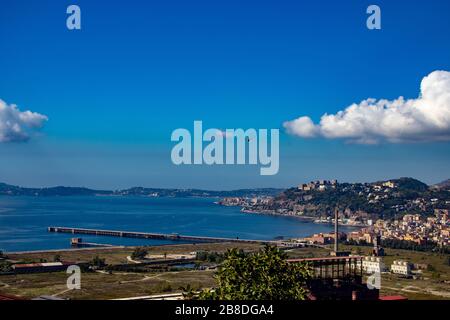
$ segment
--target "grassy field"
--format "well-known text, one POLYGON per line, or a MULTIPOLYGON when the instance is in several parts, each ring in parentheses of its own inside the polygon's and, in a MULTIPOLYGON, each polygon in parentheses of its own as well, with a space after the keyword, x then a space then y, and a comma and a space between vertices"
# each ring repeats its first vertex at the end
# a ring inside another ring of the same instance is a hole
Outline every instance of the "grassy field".
MULTIPOLYGON (((155 294, 181 292, 180 288, 189 285, 196 289, 211 287, 215 284, 212 271, 191 270, 191 271, 147 272, 134 273, 130 272, 86 272, 81 275, 81 290, 66 291, 66 282, 68 275, 63 272, 10 275, 0 275, 0 292, 31 298, 43 295, 54 295, 62 298, 79 299, 113 299, 155 294)), ((59 255, 62 261, 81 262, 91 261, 96 255, 104 259, 107 264, 116 264, 129 263, 126 258, 134 251, 133 247, 125 248, 108 248, 84 250, 70 250, 59 252, 12 254, 8 256, 12 261, 27 262, 54 261, 55 255, 59 255)), ((149 254, 176 254, 189 253, 195 251, 209 251, 222 253, 231 248, 238 248, 247 251, 254 251, 259 249, 263 246, 256 244, 234 243, 204 243, 202 244, 185 244, 147 247, 149 254)))
MULTIPOLYGON (((193 288, 202 288, 214 286, 213 271, 192 270, 188 271, 146 272, 139 273, 127 272, 88 272, 82 274, 82 290, 66 291, 67 274, 61 272, 53 273, 15 275, 6 275, 0 276, 0 292, 18 295, 30 298, 42 295, 55 295, 62 298, 79 299, 113 299, 155 294, 180 292, 180 287, 185 287, 189 284, 193 288)), ((450 299, 450 267, 448 263, 448 256, 434 253, 391 249, 386 249, 385 264, 389 267, 393 260, 406 260, 412 263, 427 264, 431 266, 415 279, 405 279, 389 273, 382 275, 381 290, 381 295, 403 295, 411 299, 450 299)), ((236 247, 249 251, 254 251, 260 249, 262 245, 231 243, 219 243, 217 244, 184 244, 163 246, 147 247, 149 254, 173 254, 188 253, 194 251, 208 251, 223 252, 231 248, 236 247)), ((115 248, 117 249, 71 250, 56 253, 65 261, 71 261, 75 262, 88 261, 97 256, 105 258, 107 264, 127 263, 126 257, 130 255, 135 248, 115 248)), ((285 251, 290 258, 303 258, 328 256, 330 250, 319 248, 298 248, 285 251)), ((32 253, 10 255, 11 259, 26 262, 36 262, 42 259, 53 261, 56 252, 32 253)), ((371 247, 342 246, 340 249, 363 255, 370 253, 371 247)))
MULTIPOLYGON (((125 248, 103 248, 83 250, 70 250, 58 252, 31 253, 17 254, 11 254, 7 256, 13 260, 23 262, 40 262, 41 260, 54 261, 55 256, 59 255, 62 261, 79 262, 86 262, 91 260, 96 256, 98 256, 105 259, 106 264, 118 264, 127 263, 127 257, 134 251, 134 247, 127 247, 125 248)), ((187 253, 195 251, 209 251, 224 252, 228 249, 233 248, 238 248, 247 251, 252 251, 257 250, 263 246, 258 244, 236 243, 203 243, 201 244, 182 244, 146 247, 149 254, 172 254, 187 253)))
POLYGON ((81 290, 75 290, 67 291, 66 284, 67 274, 63 272, 34 274, 14 275, 0 276, 0 290, 2 293, 11 294, 22 296, 27 298, 31 298, 43 295, 54 295, 61 298, 80 299, 113 299, 173 292, 181 292, 180 287, 185 287, 189 284, 196 289, 214 286, 213 271, 181 271, 179 272, 149 273, 123 273, 115 272, 111 274, 96 272, 83 273, 81 277, 81 290))

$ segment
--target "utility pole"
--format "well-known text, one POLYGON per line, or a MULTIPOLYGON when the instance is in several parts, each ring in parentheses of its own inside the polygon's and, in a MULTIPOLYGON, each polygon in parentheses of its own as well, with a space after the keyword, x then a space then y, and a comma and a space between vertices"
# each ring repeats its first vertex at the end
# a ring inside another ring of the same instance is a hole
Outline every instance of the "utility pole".
POLYGON ((337 206, 335 209, 335 235, 334 250, 337 255, 338 249, 338 226, 339 210, 337 206))

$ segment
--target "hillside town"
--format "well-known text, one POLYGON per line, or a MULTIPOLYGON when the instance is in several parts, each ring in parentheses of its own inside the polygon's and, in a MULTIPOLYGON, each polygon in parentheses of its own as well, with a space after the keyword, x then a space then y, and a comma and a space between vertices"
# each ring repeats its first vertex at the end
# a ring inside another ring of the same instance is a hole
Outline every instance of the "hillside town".
MULTIPOLYGON (((339 218, 338 223, 345 226, 362 227, 359 231, 350 232, 347 236, 347 240, 359 243, 372 243, 374 235, 380 235, 382 239, 387 239, 410 242, 423 246, 431 243, 440 247, 449 245, 450 223, 449 219, 450 199, 450 193, 447 185, 440 187, 433 186, 429 187, 419 181, 409 178, 398 179, 373 183, 346 183, 340 184, 335 180, 321 180, 299 185, 298 187, 289 189, 274 197, 231 197, 222 199, 219 204, 227 206, 241 206, 244 213, 259 213, 292 216, 312 220, 317 223, 334 223, 333 212, 337 210, 339 218)), ((308 240, 315 243, 324 244, 332 242, 334 234, 315 234, 308 240)))
POLYGON ((396 220, 384 220, 380 219, 370 226, 348 234, 348 239, 354 240, 358 242, 363 241, 371 243, 374 234, 379 234, 384 239, 393 239, 403 241, 408 241, 413 242, 419 245, 425 245, 429 242, 433 242, 439 246, 449 246, 450 229, 449 210, 445 209, 436 209, 433 217, 423 217, 418 214, 413 215, 409 214, 404 215, 402 219, 396 220))

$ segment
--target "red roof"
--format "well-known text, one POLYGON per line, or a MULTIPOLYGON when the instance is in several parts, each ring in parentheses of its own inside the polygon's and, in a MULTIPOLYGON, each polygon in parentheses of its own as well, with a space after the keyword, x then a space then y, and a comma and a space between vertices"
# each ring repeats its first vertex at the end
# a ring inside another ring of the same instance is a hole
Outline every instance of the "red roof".
POLYGON ((394 295, 392 296, 383 296, 379 297, 379 300, 388 301, 402 301, 409 300, 405 297, 400 295, 394 295))
POLYGON ((16 296, 3 294, 0 293, 0 301, 15 300, 24 300, 24 298, 16 296))
POLYGON ((55 267, 60 266, 60 267, 72 265, 74 265, 77 263, 69 262, 48 262, 46 263, 38 263, 18 264, 14 264, 13 267, 15 269, 26 268, 45 267, 55 267))
POLYGON ((21 268, 36 267, 40 267, 43 265, 40 263, 30 263, 28 264, 16 264, 12 266, 15 268, 21 268))

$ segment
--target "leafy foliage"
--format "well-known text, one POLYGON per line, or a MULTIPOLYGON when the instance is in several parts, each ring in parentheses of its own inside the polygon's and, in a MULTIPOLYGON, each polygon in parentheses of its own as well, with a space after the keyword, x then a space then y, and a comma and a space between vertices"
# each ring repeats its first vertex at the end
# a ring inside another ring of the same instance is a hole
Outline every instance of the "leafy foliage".
POLYGON ((186 284, 188 285, 184 287, 182 286, 178 289, 181 290, 183 295, 184 299, 191 300, 189 299, 194 299, 196 296, 196 290, 190 285, 192 284, 186 284))
POLYGON ((197 298, 207 300, 213 299, 216 300, 302 300, 306 298, 306 281, 311 277, 312 273, 309 265, 301 263, 291 264, 286 261, 287 256, 277 248, 272 246, 267 246, 261 251, 250 255, 236 249, 229 250, 225 255, 225 259, 216 276, 218 287, 211 290, 203 290, 197 298))
POLYGON ((395 180, 393 180, 398 186, 401 189, 405 190, 423 192, 428 190, 428 185, 418 180, 410 178, 403 177, 395 180))
POLYGON ((97 254, 90 262, 90 266, 91 265, 98 268, 102 268, 106 266, 105 260, 104 258, 100 258, 97 254))
POLYGON ((134 259, 144 259, 148 253, 148 252, 145 248, 139 247, 137 247, 133 252, 131 255, 131 258, 134 259))
POLYGON ((224 259, 224 255, 220 253, 214 252, 199 251, 196 255, 196 259, 202 261, 206 261, 212 263, 221 263, 224 259))
POLYGON ((0 273, 5 273, 10 272, 14 269, 12 269, 12 264, 10 262, 6 261, 0 261, 0 273))
POLYGON ((399 249, 419 251, 428 251, 446 254, 450 254, 450 249, 444 246, 439 246, 435 243, 431 241, 428 241, 423 244, 417 244, 416 242, 403 240, 393 239, 382 239, 381 245, 387 248, 399 249))

